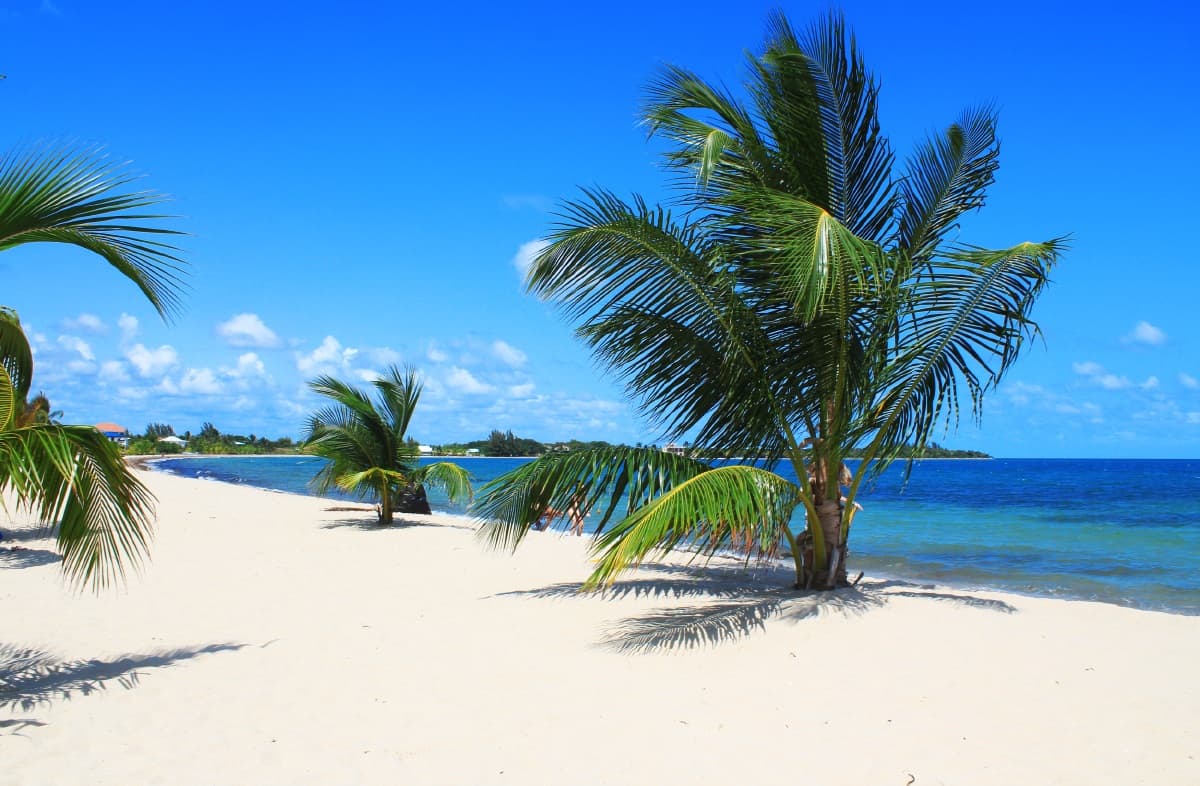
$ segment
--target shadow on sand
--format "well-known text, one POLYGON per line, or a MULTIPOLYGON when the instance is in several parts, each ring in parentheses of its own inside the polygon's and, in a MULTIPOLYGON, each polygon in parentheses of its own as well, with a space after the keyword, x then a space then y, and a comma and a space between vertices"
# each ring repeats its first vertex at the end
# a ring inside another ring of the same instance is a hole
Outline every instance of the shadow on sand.
MULTIPOLYGON (((795 623, 828 615, 857 616, 886 605, 892 597, 918 598, 1010 614, 1017 609, 1004 601, 898 580, 879 580, 829 592, 797 591, 790 586, 791 570, 765 568, 749 571, 744 568, 679 569, 666 566, 643 565, 640 570, 664 573, 662 578, 637 577, 618 582, 594 596, 610 598, 712 599, 710 603, 658 609, 617 621, 608 628, 599 645, 621 652, 649 652, 720 645, 766 629, 767 622, 775 619, 795 623)), ((564 583, 530 590, 507 592, 499 596, 524 596, 542 598, 582 597, 582 583, 564 583)))
POLYGON ((432 522, 426 519, 409 518, 402 514, 395 515, 392 525, 379 525, 377 515, 373 512, 360 518, 353 518, 325 521, 320 525, 322 529, 354 529, 370 532, 392 532, 423 527, 451 528, 468 530, 473 532, 474 528, 469 526, 456 524, 432 522))
MULTIPOLYGON (((165 667, 206 654, 239 650, 247 645, 226 643, 194 648, 182 648, 151 653, 131 654, 112 659, 61 660, 44 651, 12 645, 0 645, 0 709, 16 709, 28 711, 37 707, 105 690, 113 682, 127 690, 136 687, 144 670, 165 667)), ((33 719, 16 719, 0 722, 0 729, 9 729, 16 734, 22 728, 46 725, 33 719)))
POLYGON ((46 549, 26 547, 0 547, 0 569, 16 569, 34 567, 61 562, 61 557, 57 552, 46 549))

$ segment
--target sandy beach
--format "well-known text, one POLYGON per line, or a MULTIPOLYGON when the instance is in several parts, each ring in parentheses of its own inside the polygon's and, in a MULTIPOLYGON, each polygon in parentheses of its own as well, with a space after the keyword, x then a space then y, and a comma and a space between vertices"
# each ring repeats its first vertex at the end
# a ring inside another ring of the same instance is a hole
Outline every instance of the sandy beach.
POLYGON ((120 590, 82 596, 65 587, 47 542, 30 537, 13 521, 0 526, 23 551, 0 551, 0 589, 5 627, 0 660, 0 782, 15 784, 223 784, 227 783, 582 784, 1185 784, 1200 783, 1200 618, 874 579, 835 594, 804 598, 782 591, 789 574, 719 564, 701 574, 684 565, 647 565, 603 597, 575 592, 590 566, 583 540, 536 532, 515 555, 485 550, 467 518, 402 516, 405 525, 381 531, 370 513, 328 509, 336 503, 142 471, 160 502, 152 560, 120 590))

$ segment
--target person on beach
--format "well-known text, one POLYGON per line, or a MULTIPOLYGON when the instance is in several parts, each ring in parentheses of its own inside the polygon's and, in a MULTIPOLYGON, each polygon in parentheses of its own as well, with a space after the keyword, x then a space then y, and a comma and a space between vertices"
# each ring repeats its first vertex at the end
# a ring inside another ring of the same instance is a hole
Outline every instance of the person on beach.
POLYGON ((573 494, 565 512, 566 517, 570 520, 570 528, 569 530, 572 535, 582 536, 584 527, 586 512, 584 508, 583 491, 577 487, 573 494))
POLYGON ((554 519, 563 517, 564 513, 552 507, 547 507, 532 525, 531 528, 536 531, 544 531, 549 528, 554 519))

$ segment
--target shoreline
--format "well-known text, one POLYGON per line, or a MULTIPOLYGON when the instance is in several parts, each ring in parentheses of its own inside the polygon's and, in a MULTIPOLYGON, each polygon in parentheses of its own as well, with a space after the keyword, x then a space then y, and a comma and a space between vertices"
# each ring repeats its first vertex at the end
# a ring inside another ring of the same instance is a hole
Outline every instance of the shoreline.
MULTIPOLYGON (((948 588, 958 591, 985 591, 1011 593, 1018 596, 1077 602, 1096 602, 1126 608, 1185 616, 1200 616, 1200 609, 1195 605, 1175 605, 1163 600, 1126 594, 1120 587, 1103 585, 1096 587, 1094 581, 1086 576, 1060 576, 1052 582, 1030 587, 1005 586, 1002 576, 990 584, 986 578, 923 575, 920 571, 907 572, 887 569, 878 565, 879 557, 859 556, 867 562, 852 570, 852 575, 862 568, 872 578, 887 580, 892 579, 948 588)), ((158 466, 178 459, 242 459, 307 457, 303 454, 264 456, 235 454, 207 455, 198 454, 189 456, 176 455, 155 458, 144 465, 150 470, 175 476, 261 489, 275 493, 365 505, 369 503, 344 497, 318 497, 308 492, 238 482, 215 476, 198 477, 174 472, 158 466)), ((461 516, 477 528, 482 520, 462 510, 447 510, 443 508, 434 514, 461 516)), ((777 565, 790 565, 790 557, 781 557, 777 565)), ((943 459, 956 462, 971 459, 943 459)), ((1054 579, 1054 574, 1047 574, 1046 579, 1054 579)))
MULTIPOLYGON (((650 563, 623 577, 604 596, 576 592, 591 566, 582 538, 532 537, 514 554, 486 550, 462 519, 445 515, 400 517, 405 526, 378 528, 367 513, 327 510, 330 500, 226 484, 214 488, 169 473, 138 471, 159 499, 159 524, 150 562, 119 591, 80 596, 62 585, 56 564, 32 562, 0 570, 7 625, 0 713, 0 754, 12 783, 340 783, 483 784, 792 782, 799 761, 808 780, 839 783, 1010 783, 1105 784, 1198 782, 1200 690, 1192 676, 1200 650, 1200 619, 1117 607, 871 578, 855 589, 802 597, 781 595, 769 570, 746 572, 726 560, 699 574, 676 559, 650 563), (789 750, 787 757, 739 755, 752 750, 789 750)), ((35 556, 43 542, 22 541, 35 556)))

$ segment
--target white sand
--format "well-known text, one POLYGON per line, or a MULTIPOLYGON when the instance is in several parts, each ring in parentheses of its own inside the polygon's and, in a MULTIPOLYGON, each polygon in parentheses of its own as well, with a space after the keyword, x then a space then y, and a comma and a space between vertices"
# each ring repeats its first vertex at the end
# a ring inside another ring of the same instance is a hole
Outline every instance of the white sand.
POLYGON ((375 530, 369 513, 325 512, 330 502, 143 472, 161 504, 152 562, 123 589, 96 597, 70 593, 53 563, 38 564, 44 542, 24 541, 30 552, 0 553, 0 605, 4 627, 0 668, 0 783, 35 784, 678 784, 1200 784, 1200 619, 1109 606, 873 582, 811 602, 787 600, 782 614, 754 624, 754 611, 785 598, 776 589, 787 577, 765 578, 752 593, 735 572, 697 577, 658 568, 629 575, 613 597, 579 596, 571 590, 589 571, 582 540, 534 533, 515 556, 485 551, 466 519, 408 517, 421 525, 375 530), (657 639, 677 647, 622 651, 603 639, 660 620, 657 639), (681 642, 682 609, 704 622, 717 641, 681 642), (16 671, 17 656, 44 658, 39 668, 16 671))

